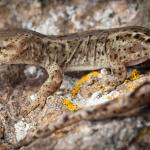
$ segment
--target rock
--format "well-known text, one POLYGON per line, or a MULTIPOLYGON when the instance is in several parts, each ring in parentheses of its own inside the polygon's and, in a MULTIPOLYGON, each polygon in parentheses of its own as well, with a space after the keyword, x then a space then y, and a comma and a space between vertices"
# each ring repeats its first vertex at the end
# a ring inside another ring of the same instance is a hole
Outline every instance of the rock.
MULTIPOLYGON (((114 1, 113 0, 105 1, 93 0, 95 1, 77 0, 53 0, 55 1, 47 0, 11 0, 13 1, 3 0, 0 3, 0 16, 1 20, 0 24, 0 28, 19 27, 28 28, 48 35, 57 34, 63 34, 92 29, 107 28, 131 25, 138 25, 149 26, 149 2, 145 0, 133 1, 128 1, 124 0, 114 1)), ((46 79, 47 75, 44 69, 38 66, 22 65, 4 65, 0 67, 0 149, 11 149, 28 133, 26 132, 33 133, 40 128, 44 128, 46 124, 50 125, 55 124, 62 114, 73 114, 77 111, 71 111, 67 109, 64 104, 64 98, 70 98, 71 102, 76 104, 81 107, 97 105, 102 103, 102 97, 105 104, 106 98, 101 92, 96 99, 91 97, 95 91, 97 93, 97 88, 101 83, 98 78, 90 79, 81 86, 77 96, 73 97, 70 92, 78 78, 76 75, 71 77, 65 76, 63 84, 60 90, 55 95, 49 97, 45 106, 41 111, 38 107, 34 112, 31 112, 26 118, 22 118, 22 109, 33 102, 28 98, 32 95, 35 96, 40 86, 44 81, 46 79), (24 135, 18 140, 18 136, 22 131, 24 135), (17 124, 21 125, 17 129, 15 128, 17 124)), ((116 149, 127 149, 132 150, 149 149, 149 117, 141 114, 138 116, 119 119, 112 119, 105 121, 98 121, 82 120, 73 124, 54 133, 44 137, 35 139, 32 143, 27 145, 24 149, 116 149)), ((150 77, 146 74, 135 81, 132 81, 118 87, 115 92, 119 93, 119 98, 124 94, 128 94, 150 77)), ((114 99, 114 95, 106 95, 108 100, 114 99)))

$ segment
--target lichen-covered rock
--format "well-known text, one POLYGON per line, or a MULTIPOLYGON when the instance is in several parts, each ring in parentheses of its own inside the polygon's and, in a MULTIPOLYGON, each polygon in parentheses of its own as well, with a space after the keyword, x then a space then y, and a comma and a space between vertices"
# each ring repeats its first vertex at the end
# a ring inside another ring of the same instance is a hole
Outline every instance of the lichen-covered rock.
POLYGON ((98 122, 82 121, 74 125, 68 129, 62 131, 50 136, 37 139, 35 141, 24 148, 26 150, 31 150, 35 149, 39 150, 41 149, 45 150, 50 149, 57 149, 61 150, 65 149, 72 150, 79 149, 83 150, 87 149, 100 150, 106 149, 107 150, 113 149, 111 150, 130 149, 134 149, 138 150, 143 149, 148 149, 150 143, 148 139, 150 138, 149 132, 148 125, 150 122, 142 117, 133 117, 129 119, 127 119, 111 120, 103 122, 98 122), (148 132, 145 132, 145 135, 143 135, 143 139, 136 139, 141 133, 141 130, 146 130, 147 128, 148 132), (137 143, 135 142, 135 138, 138 142, 137 143), (145 136, 145 141, 144 139, 145 136))
MULTIPOLYGON (((47 74, 41 67, 25 65, 3 65, 0 69, 0 149, 13 149, 13 146, 6 143, 11 143, 14 145, 26 136, 27 132, 31 132, 38 129, 46 124, 50 125, 56 122, 61 115, 67 112, 70 114, 74 114, 74 112, 82 107, 96 105, 113 99, 118 97, 119 99, 124 93, 126 95, 132 91, 150 77, 146 73, 143 77, 141 74, 138 80, 128 82, 118 87, 115 92, 104 95, 100 90, 105 90, 100 87, 101 83, 98 77, 89 78, 81 82, 73 89, 73 86, 79 78, 76 76, 70 77, 66 76, 62 85, 59 91, 55 93, 53 97, 49 97, 45 106, 42 110, 37 109, 29 114, 26 118, 22 118, 21 112, 23 108, 33 102, 28 100, 29 95, 34 99, 36 91, 46 78, 47 74), (98 94, 96 93, 98 89, 98 94)), ((1 20, 0 24, 0 28, 17 26, 32 29, 47 35, 56 34, 61 34, 92 29, 107 28, 131 25, 138 25, 149 26, 149 10, 150 2, 146 0, 139 0, 131 1, 121 0, 115 1, 111 0, 107 1, 93 0, 95 1, 77 0, 25 0, 0 0, 0 16, 1 20)), ((97 149, 127 149, 131 150, 150 149, 149 137, 149 115, 141 115, 135 117, 120 119, 113 119, 106 121, 81 121, 74 124, 42 138, 38 138, 30 144, 28 144, 24 149, 97 149)))
POLYGON ((60 116, 56 122, 51 123, 47 123, 47 125, 33 131, 33 130, 29 132, 26 137, 17 144, 17 148, 22 147, 22 146, 26 149, 33 149, 44 143, 46 149, 50 146, 51 148, 51 143, 47 142, 48 137, 50 137, 52 141, 56 142, 52 149, 76 149, 77 146, 79 150, 80 149, 97 149, 98 146, 100 150, 101 149, 123 149, 132 147, 136 147, 137 149, 144 148, 148 148, 149 141, 145 139, 149 139, 149 132, 144 132, 149 130, 149 117, 148 119, 149 114, 150 94, 150 83, 147 82, 137 88, 127 96, 121 97, 123 98, 118 99, 118 102, 114 99, 110 105, 106 103, 102 105, 100 104, 96 106, 86 108, 73 113, 60 116), (146 145, 146 147, 143 147, 140 141, 143 141, 146 145), (129 118, 121 118, 127 116, 129 118), (144 99, 141 101, 141 97, 144 99), (105 114, 106 110, 108 112, 105 114), (134 141, 138 141, 137 143, 134 141))

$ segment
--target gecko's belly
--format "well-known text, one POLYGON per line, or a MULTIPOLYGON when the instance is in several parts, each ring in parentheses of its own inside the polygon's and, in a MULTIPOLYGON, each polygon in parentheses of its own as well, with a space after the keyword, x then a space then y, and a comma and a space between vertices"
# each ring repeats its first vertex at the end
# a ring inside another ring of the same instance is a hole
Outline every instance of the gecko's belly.
POLYGON ((64 72, 70 72, 81 71, 85 71, 98 70, 102 68, 102 67, 94 65, 80 65, 78 66, 69 66, 65 68, 64 72))
POLYGON ((141 59, 133 60, 132 60, 127 63, 126 62, 126 66, 134 66, 142 63, 148 61, 146 60, 150 60, 147 58, 139 58, 141 59))

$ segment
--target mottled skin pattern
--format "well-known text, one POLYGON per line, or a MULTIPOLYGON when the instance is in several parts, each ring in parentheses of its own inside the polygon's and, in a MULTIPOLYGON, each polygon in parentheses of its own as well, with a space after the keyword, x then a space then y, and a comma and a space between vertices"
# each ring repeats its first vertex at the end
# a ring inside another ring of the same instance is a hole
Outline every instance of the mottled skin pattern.
POLYGON ((150 30, 146 28, 140 27, 124 27, 122 28, 118 28, 106 30, 96 30, 79 33, 70 34, 63 36, 46 36, 29 30, 23 29, 8 29, 0 31, 0 64, 37 64, 43 67, 48 71, 49 77, 42 86, 39 91, 37 96, 37 100, 30 105, 29 107, 25 108, 23 115, 25 116, 33 110, 39 106, 43 107, 46 101, 47 96, 55 92, 59 87, 62 81, 63 77, 63 72, 72 71, 93 70, 103 68, 110 68, 111 70, 117 85, 121 83, 125 80, 127 72, 126 69, 127 66, 131 66, 142 63, 150 58, 150 30))
POLYGON ((90 107, 84 108, 75 112, 72 114, 66 114, 60 117, 61 118, 57 120, 56 123, 52 124, 49 126, 42 127, 42 128, 35 131, 36 132, 31 132, 22 140, 16 145, 16 149, 17 148, 28 145, 35 141, 36 139, 44 137, 47 137, 59 130, 63 128, 81 121, 82 120, 89 120, 93 121, 110 119, 114 118, 118 118, 123 117, 135 115, 143 110, 149 110, 150 106, 150 82, 146 82, 144 83, 135 89, 128 97, 126 96, 121 99, 117 102, 116 103, 117 100, 115 99, 110 102, 106 102, 108 103, 102 105, 102 104, 90 107))

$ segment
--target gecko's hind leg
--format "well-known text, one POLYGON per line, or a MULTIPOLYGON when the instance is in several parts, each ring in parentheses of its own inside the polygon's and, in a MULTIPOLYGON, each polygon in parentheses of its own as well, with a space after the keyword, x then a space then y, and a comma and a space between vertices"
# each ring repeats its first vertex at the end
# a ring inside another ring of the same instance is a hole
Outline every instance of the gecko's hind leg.
POLYGON ((62 82, 63 77, 62 72, 58 65, 55 63, 51 65, 52 66, 46 67, 46 69, 47 71, 49 76, 48 78, 42 86, 39 91, 37 95, 37 97, 35 101, 36 102, 34 102, 26 108, 25 109, 23 112, 23 115, 24 117, 30 113, 30 112, 35 110, 38 106, 42 108, 45 104, 48 96, 54 93, 60 86, 62 82))
POLYGON ((116 83, 112 83, 110 83, 114 85, 115 84, 116 86, 122 83, 123 83, 123 82, 127 77, 127 70, 125 65, 121 64, 119 65, 112 65, 111 67, 111 71, 113 76, 112 77, 112 82, 114 81, 116 83))

